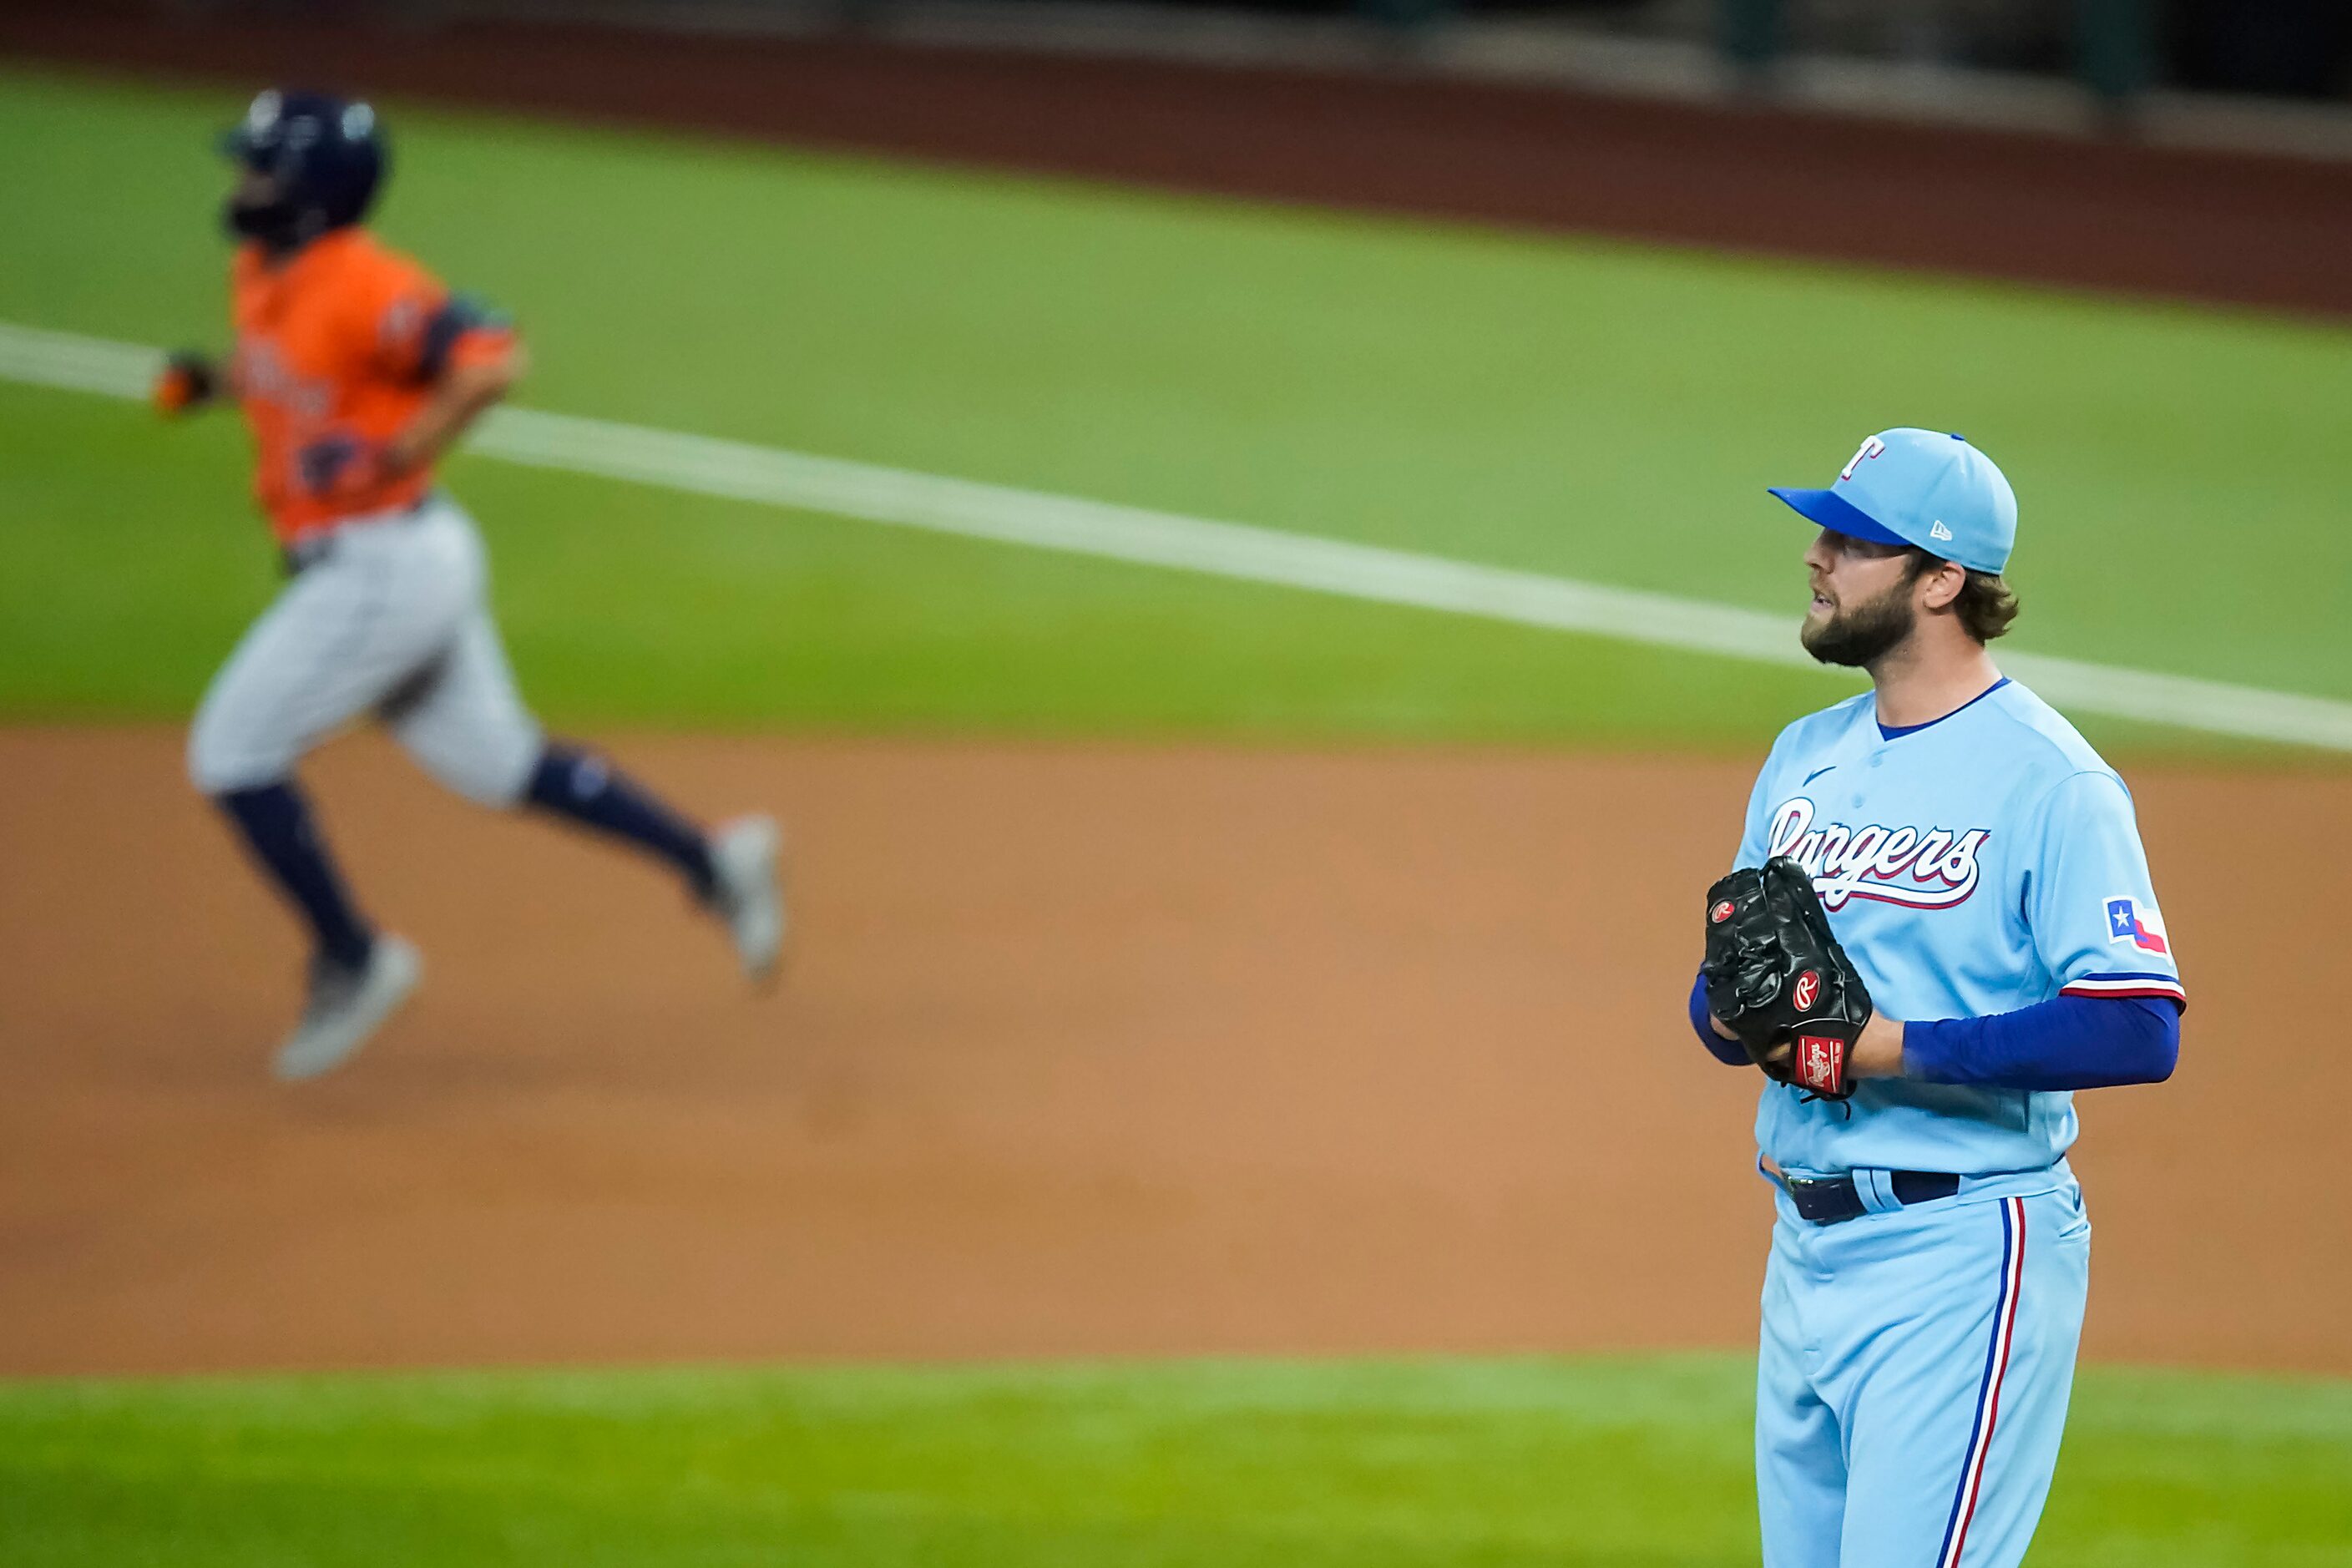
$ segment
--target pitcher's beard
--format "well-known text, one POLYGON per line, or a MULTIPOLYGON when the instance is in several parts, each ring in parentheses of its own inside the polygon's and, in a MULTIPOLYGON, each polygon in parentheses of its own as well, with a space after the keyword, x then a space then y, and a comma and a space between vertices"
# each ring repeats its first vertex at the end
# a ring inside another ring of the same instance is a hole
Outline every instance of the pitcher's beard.
POLYGON ((1823 621, 1808 620, 1801 631, 1801 643, 1810 655, 1823 664, 1863 668, 1877 661, 1910 637, 1916 625, 1910 596, 1911 583, 1907 579, 1875 598, 1838 610, 1823 621))

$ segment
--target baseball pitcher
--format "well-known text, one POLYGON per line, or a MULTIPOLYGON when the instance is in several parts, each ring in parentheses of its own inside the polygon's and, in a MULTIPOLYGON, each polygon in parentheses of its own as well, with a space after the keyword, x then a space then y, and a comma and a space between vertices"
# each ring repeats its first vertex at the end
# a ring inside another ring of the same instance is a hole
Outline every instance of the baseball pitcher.
POLYGON ((158 405, 173 415, 234 396, 256 446, 255 494, 276 535, 291 581, 247 631, 205 694, 189 735, 188 769, 308 926, 314 942, 306 1009, 275 1059, 280 1078, 315 1077, 349 1058, 415 989, 421 963, 410 943, 376 929, 352 902, 293 777, 299 758, 350 721, 372 713, 442 784, 488 806, 533 806, 658 856, 729 931, 742 968, 757 982, 773 973, 784 932, 774 823, 751 816, 709 835, 596 755, 544 736, 520 700, 488 604, 485 549, 471 520, 433 480, 436 462, 521 374, 523 352, 508 322, 378 242, 361 226, 387 168, 384 133, 370 105, 313 93, 267 91, 224 142, 238 171, 224 216, 236 244, 231 280, 235 350, 222 364, 195 353, 173 355, 155 390, 158 405))
POLYGON ((1866 669, 1874 689, 1788 726, 1755 783, 1734 871, 1707 891, 1703 963, 1688 1005, 1698 1037, 1724 1062, 1759 1068, 1766 1079, 1754 1131, 1778 1207, 1763 1293, 1755 1440, 1760 1526, 1767 1568, 1999 1568, 2021 1562, 2044 1503, 2060 1445, 2087 1289, 2090 1226, 2065 1155, 2077 1132, 2073 1090, 2166 1079, 2175 1066, 2185 996, 2123 781, 2056 711, 1997 669, 1985 646, 2010 626, 2018 605, 2001 577, 2015 539, 2016 498, 1997 467, 1958 435, 1897 427, 1867 439, 1829 489, 1771 491, 1822 530, 1804 557, 1813 590, 1801 640, 1817 660, 1866 669))

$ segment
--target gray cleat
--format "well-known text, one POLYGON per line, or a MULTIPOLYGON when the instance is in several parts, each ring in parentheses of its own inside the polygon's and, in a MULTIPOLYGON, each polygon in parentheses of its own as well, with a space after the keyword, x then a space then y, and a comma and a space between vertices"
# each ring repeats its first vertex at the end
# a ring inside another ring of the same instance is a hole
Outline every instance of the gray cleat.
POLYGON ((281 1047, 274 1062, 275 1077, 287 1081, 308 1079, 332 1070, 356 1053, 415 988, 421 974, 421 959, 415 946, 398 936, 383 935, 376 938, 366 963, 358 969, 349 969, 321 958, 314 960, 310 973, 309 998, 301 1020, 281 1047))
POLYGON ((767 816, 741 817, 715 831, 709 841, 715 881, 707 904, 728 926, 743 973, 757 985, 772 981, 777 970, 786 931, 786 915, 777 871, 782 838, 777 824, 767 816))

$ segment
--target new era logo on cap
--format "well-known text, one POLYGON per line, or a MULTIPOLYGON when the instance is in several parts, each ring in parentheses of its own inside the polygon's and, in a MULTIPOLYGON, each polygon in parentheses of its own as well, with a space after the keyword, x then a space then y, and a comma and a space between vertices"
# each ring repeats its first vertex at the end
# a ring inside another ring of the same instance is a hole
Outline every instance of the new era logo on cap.
POLYGON ((1937 541, 1951 541, 1954 536, 1952 532, 1941 520, 1936 520, 1930 529, 1930 537, 1937 541))

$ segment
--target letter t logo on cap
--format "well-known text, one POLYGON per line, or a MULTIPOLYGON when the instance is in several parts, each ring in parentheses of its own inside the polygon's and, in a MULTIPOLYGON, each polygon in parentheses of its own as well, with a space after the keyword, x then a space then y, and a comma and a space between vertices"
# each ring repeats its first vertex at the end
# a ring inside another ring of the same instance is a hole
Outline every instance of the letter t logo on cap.
POLYGON ((1885 445, 1876 435, 1866 438, 1840 473, 1840 480, 1849 481, 1853 479, 1855 470, 1861 463, 1880 457, 1886 449, 1885 445))

